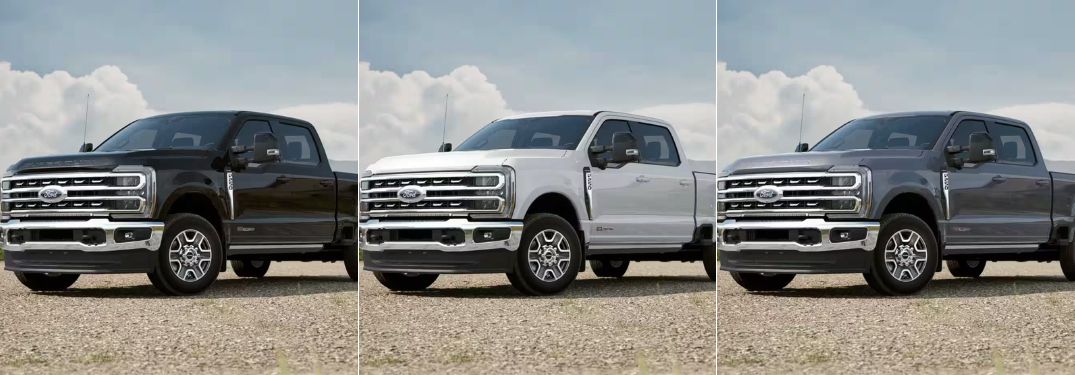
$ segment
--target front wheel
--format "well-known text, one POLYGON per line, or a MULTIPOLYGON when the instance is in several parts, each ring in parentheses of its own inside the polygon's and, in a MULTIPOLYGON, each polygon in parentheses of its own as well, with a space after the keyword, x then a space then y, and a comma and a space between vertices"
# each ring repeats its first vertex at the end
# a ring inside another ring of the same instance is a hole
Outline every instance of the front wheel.
POLYGON ((435 282, 439 275, 437 274, 419 274, 397 273, 374 272, 375 278, 384 286, 393 291, 417 291, 426 289, 435 282))
POLYGON ((574 227, 560 216, 544 213, 527 215, 524 221, 524 230, 520 245, 516 252, 513 270, 506 275, 514 288, 525 294, 532 295, 545 295, 558 293, 564 290, 576 277, 582 261, 581 245, 574 227))
POLYGON ((64 291, 79 279, 80 274, 62 274, 40 273, 35 273, 15 272, 16 278, 25 286, 34 291, 64 291))
POLYGON ((946 264, 951 274, 956 277, 963 277, 978 278, 983 272, 986 265, 986 262, 982 260, 947 260, 946 264))
POLYGON ((232 268, 237 276, 244 277, 261 278, 266 274, 270 266, 271 262, 266 260, 233 260, 230 261, 232 268))
POLYGON ((796 274, 774 274, 770 275, 758 273, 734 272, 730 272, 733 279, 742 287, 750 291, 777 291, 782 289, 788 285, 794 278, 796 274))
POLYGON ((914 215, 899 213, 883 215, 877 244, 874 250, 870 271, 863 274, 868 284, 879 293, 889 295, 911 294, 920 291, 932 278, 939 261, 938 246, 932 230, 924 221, 914 215))
POLYGON ((630 262, 626 260, 590 260, 589 263, 595 275, 599 277, 605 277, 618 278, 623 277, 627 270, 630 262))
POLYGON ((167 216, 162 244, 158 250, 156 268, 147 274, 154 286, 164 293, 172 295, 179 295, 200 293, 213 283, 217 277, 223 261, 223 250, 221 240, 214 226, 201 216, 183 213, 167 216))

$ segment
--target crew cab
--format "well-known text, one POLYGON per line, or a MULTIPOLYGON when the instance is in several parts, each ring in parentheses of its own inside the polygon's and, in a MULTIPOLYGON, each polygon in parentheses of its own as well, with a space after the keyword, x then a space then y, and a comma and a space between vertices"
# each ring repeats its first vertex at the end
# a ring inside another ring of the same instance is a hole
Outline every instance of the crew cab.
POLYGON ((715 219, 715 163, 689 161, 672 125, 658 119, 608 111, 567 111, 516 115, 491 122, 452 150, 450 142, 440 146, 443 152, 390 157, 375 162, 362 173, 360 205, 360 245, 365 268, 390 290, 424 290, 443 273, 505 273, 512 285, 522 293, 536 295, 561 292, 574 280, 588 259, 596 276, 623 277, 631 261, 703 261, 711 279, 715 276, 715 248, 712 236, 715 219))
POLYGON ((97 147, 85 143, 77 154, 26 158, 12 165, 0 181, 0 243, 5 253, 5 268, 34 291, 57 291, 69 288, 83 274, 118 273, 146 273, 153 285, 166 294, 195 294, 207 288, 225 268, 227 259, 240 277, 263 277, 272 261, 343 261, 352 280, 357 280, 357 174, 333 172, 315 128, 308 121, 246 110, 165 114, 137 120, 120 129, 97 147))
POLYGON ((943 259, 954 277, 979 277, 988 261, 1058 261, 1067 280, 1075 280, 1075 251, 1072 244, 1075 203, 1075 175, 1049 171, 1029 125, 1016 119, 964 111, 889 113, 852 120, 832 132, 812 148, 802 143, 796 153, 744 158, 729 165, 718 177, 718 245, 721 270, 729 271, 736 282, 751 291, 782 290, 798 274, 827 273, 862 273, 871 288, 882 294, 906 294, 920 291, 942 267, 943 259))

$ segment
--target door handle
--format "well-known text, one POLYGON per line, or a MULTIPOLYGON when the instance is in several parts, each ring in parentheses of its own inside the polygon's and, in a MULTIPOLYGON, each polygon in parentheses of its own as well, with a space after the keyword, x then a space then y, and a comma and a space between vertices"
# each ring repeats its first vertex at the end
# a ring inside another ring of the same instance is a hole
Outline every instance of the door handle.
POLYGON ((1039 179, 1034 182, 1038 185, 1043 186, 1050 184, 1051 181, 1047 179, 1039 179))
POLYGON ((643 175, 641 175, 635 178, 636 182, 643 183, 645 183, 650 181, 650 178, 647 177, 643 175))
POLYGON ((680 179, 682 180, 679 180, 679 184, 683 186, 688 186, 691 184, 691 180, 684 179, 680 179))
POLYGON ((997 182, 1003 182, 1007 180, 1007 178, 1003 176, 999 175, 995 175, 997 176, 992 177, 992 181, 997 182))

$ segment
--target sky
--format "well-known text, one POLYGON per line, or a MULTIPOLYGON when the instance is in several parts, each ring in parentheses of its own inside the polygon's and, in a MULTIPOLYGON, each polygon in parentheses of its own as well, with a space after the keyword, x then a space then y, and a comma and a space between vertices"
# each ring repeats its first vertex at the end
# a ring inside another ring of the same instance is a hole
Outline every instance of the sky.
POLYGON ((130 121, 150 114, 197 110, 231 109, 273 112, 303 118, 317 125, 331 159, 353 160, 357 158, 354 121, 357 116, 357 4, 352 0, 335 0, 312 3, 300 1, 193 1, 171 2, 111 1, 106 3, 67 1, 35 2, 0 0, 0 139, 23 139, 21 143, 0 142, 0 166, 6 166, 25 156, 76 151, 80 142, 87 92, 93 92, 90 114, 90 141, 96 143, 130 121))
POLYGON ((973 110, 1014 117, 1028 122, 1034 130, 1047 159, 1075 159, 1075 148, 1069 148, 1068 123, 1075 111, 1075 43, 1069 42, 1075 28, 1068 15, 1075 13, 1075 3, 1058 1, 1011 2, 1007 1, 898 1, 812 1, 808 2, 720 0, 718 12, 718 165, 726 165, 740 157, 792 151, 797 140, 802 92, 807 91, 805 121, 807 129, 804 141, 812 144, 840 124, 863 114, 920 110, 973 110))
POLYGON ((663 2, 643 1, 519 1, 473 0, 464 3, 427 0, 405 1, 363 0, 360 5, 360 164, 365 166, 384 156, 435 151, 439 145, 446 94, 450 93, 448 141, 457 144, 479 127, 508 113, 576 109, 618 110, 654 116, 671 122, 687 141, 688 157, 710 160, 714 159, 715 6, 712 0, 663 2), (388 137, 406 136, 411 142, 382 142, 388 137))

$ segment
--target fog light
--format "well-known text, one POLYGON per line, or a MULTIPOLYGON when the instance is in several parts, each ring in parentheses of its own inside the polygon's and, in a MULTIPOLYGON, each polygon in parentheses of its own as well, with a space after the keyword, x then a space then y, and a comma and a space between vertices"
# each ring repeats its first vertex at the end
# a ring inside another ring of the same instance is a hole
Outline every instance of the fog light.
POLYGON ((151 229, 147 228, 121 228, 114 231, 114 241, 118 243, 149 240, 151 235, 151 229))
POLYGON ((510 229, 506 228, 479 228, 474 231, 473 237, 474 236, 473 240, 477 243, 503 240, 507 240, 510 236, 510 229))
POLYGON ((867 235, 867 230, 864 228, 835 228, 830 231, 830 242, 834 243, 854 241, 864 240, 867 235))
POLYGON ((376 245, 376 244, 380 244, 384 242, 383 236, 380 231, 371 231, 373 230, 367 232, 366 239, 368 243, 376 245))

